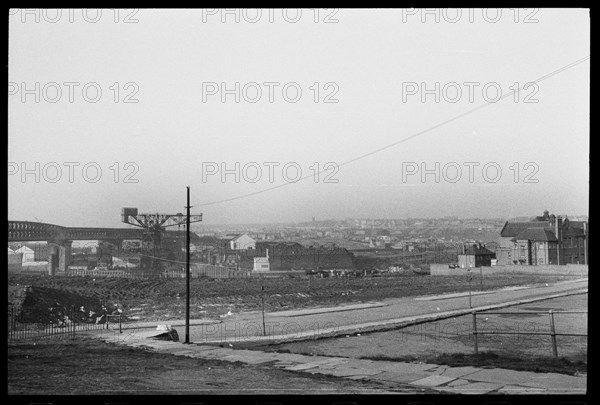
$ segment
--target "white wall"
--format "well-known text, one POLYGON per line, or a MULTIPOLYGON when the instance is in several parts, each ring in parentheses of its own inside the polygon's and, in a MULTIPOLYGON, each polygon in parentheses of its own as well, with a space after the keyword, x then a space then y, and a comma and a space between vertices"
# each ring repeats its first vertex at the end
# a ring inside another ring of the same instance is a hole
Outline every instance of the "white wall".
MULTIPOLYGON (((512 274, 516 273, 527 274, 543 274, 566 275, 588 277, 588 265, 566 264, 568 265, 508 265, 506 266, 500 265, 489 267, 485 266, 471 269, 477 273, 480 271, 485 275, 502 274, 512 274)), ((430 273, 432 276, 447 275, 464 275, 467 270, 462 268, 450 269, 447 264, 432 264, 430 266, 430 273)))
POLYGON ((256 241, 248 235, 244 234, 245 235, 242 235, 237 238, 230 241, 230 249, 236 250, 255 249, 256 243, 256 241))
POLYGON ((25 246, 22 246, 22 247, 16 250, 15 253, 21 253, 23 254, 22 261, 23 263, 30 262, 34 262, 35 260, 35 251, 25 246))
POLYGON ((254 261, 253 271, 270 271, 270 267, 269 258, 267 257, 256 257, 255 256, 254 261))

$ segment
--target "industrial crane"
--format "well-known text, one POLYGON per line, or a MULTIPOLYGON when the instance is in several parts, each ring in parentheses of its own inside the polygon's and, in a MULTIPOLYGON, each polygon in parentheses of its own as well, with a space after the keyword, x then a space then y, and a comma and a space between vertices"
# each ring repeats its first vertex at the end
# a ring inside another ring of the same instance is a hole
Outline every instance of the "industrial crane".
MULTIPOLYGON (((142 250, 146 256, 150 257, 151 268, 155 270, 160 269, 160 261, 161 233, 168 227, 186 225, 186 217, 183 213, 171 214, 139 214, 137 208, 122 208, 122 212, 121 219, 123 223, 139 227, 144 229, 142 236, 142 250)), ((190 215, 190 223, 193 223, 202 221, 202 214, 197 215, 190 215)))

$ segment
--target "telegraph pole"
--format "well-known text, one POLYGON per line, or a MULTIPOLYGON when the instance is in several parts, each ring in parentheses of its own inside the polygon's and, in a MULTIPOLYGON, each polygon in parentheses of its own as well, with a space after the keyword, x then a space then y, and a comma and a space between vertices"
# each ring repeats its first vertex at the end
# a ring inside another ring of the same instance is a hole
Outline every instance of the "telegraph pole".
POLYGON ((266 336, 265 316, 265 292, 264 279, 262 274, 260 275, 261 281, 261 292, 262 310, 262 314, 263 332, 263 336, 266 336))
MULTIPOLYGON (((157 235, 160 242, 160 235, 164 228, 176 225, 179 228, 184 222, 182 213, 172 214, 144 214, 138 213, 138 208, 130 208, 122 207, 121 222, 142 228, 145 230, 143 234, 157 235)), ((190 215, 190 187, 187 185, 187 209, 185 221, 186 225, 186 321, 185 325, 186 331, 185 343, 189 343, 189 326, 190 304, 190 224, 202 221, 202 214, 194 215, 190 215)), ((157 253, 154 252, 152 260, 160 259, 157 253)))
POLYGON ((472 308, 471 293, 471 284, 473 277, 473 276, 469 267, 468 266, 468 260, 467 262, 467 275, 469 283, 469 308, 472 308))
POLYGON ((191 187, 187 186, 187 194, 186 217, 186 312, 185 335, 185 343, 190 344, 189 335, 190 311, 190 188, 191 187))

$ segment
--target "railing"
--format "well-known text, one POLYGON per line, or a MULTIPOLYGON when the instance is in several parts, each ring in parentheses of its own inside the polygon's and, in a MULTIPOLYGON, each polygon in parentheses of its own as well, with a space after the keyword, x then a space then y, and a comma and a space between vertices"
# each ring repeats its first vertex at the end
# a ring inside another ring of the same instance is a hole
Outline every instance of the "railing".
POLYGON ((141 270, 130 271, 120 270, 69 270, 64 273, 60 273, 60 275, 71 276, 94 277, 104 277, 109 278, 113 277, 120 278, 140 279, 151 278, 156 278, 160 277, 161 273, 156 271, 148 270, 147 271, 141 270))
MULTIPOLYGON (((205 277, 214 278, 245 278, 250 277, 250 271, 243 270, 239 270, 233 267, 205 264, 197 263, 193 263, 190 269, 190 277, 193 278, 205 277)), ((168 270, 161 273, 163 278, 185 278, 185 271, 172 270, 168 270)))
POLYGON ((108 314, 110 315, 106 315, 107 320, 106 321, 106 329, 109 329, 109 325, 111 317, 112 318, 117 318, 117 320, 119 327, 119 333, 122 333, 122 321, 121 314, 115 314, 117 315, 108 314))
POLYGON ((561 314, 587 314, 589 311, 556 311, 550 310, 547 312, 496 312, 480 311, 481 314, 490 315, 514 315, 535 314, 549 314, 549 332, 520 332, 498 331, 479 331, 477 327, 477 311, 472 312, 474 345, 474 351, 477 355, 479 351, 478 344, 478 335, 542 335, 551 336, 551 340, 553 356, 557 359, 558 355, 557 343, 556 336, 587 337, 587 334, 569 333, 556 333, 554 314, 560 313, 561 314))
MULTIPOLYGON (((138 279, 145 278, 185 278, 185 272, 177 270, 156 271, 152 270, 95 270, 72 269, 67 271, 63 274, 67 276, 107 277, 130 278, 138 279)), ((250 277, 250 271, 244 270, 239 270, 233 267, 195 263, 192 263, 190 270, 190 276, 193 278, 203 277, 216 278, 239 278, 250 277)))
MULTIPOLYGON (((8 341, 15 341, 32 340, 53 337, 62 337, 75 336, 77 332, 100 331, 108 327, 108 321, 101 323, 98 321, 102 318, 97 318, 97 322, 85 322, 76 320, 78 312, 75 307, 67 308, 62 308, 60 312, 64 319, 53 322, 45 320, 33 321, 27 319, 23 313, 18 313, 14 306, 9 303, 7 320, 8 322, 7 334, 8 341)), ((119 327, 121 327, 120 315, 107 315, 112 317, 119 316, 119 327)))
POLYGON ((65 273, 70 276, 83 276, 104 277, 126 277, 130 274, 126 272, 118 270, 70 270, 65 273))

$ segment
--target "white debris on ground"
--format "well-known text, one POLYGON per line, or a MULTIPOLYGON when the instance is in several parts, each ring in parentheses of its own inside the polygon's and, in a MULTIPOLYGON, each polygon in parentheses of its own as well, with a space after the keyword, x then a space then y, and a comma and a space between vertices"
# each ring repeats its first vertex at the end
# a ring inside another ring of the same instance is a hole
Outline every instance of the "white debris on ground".
POLYGON ((159 325, 158 325, 156 330, 159 331, 164 332, 152 338, 155 338, 153 339, 167 340, 178 341, 179 337, 177 331, 170 326, 172 325, 161 324, 159 325))

